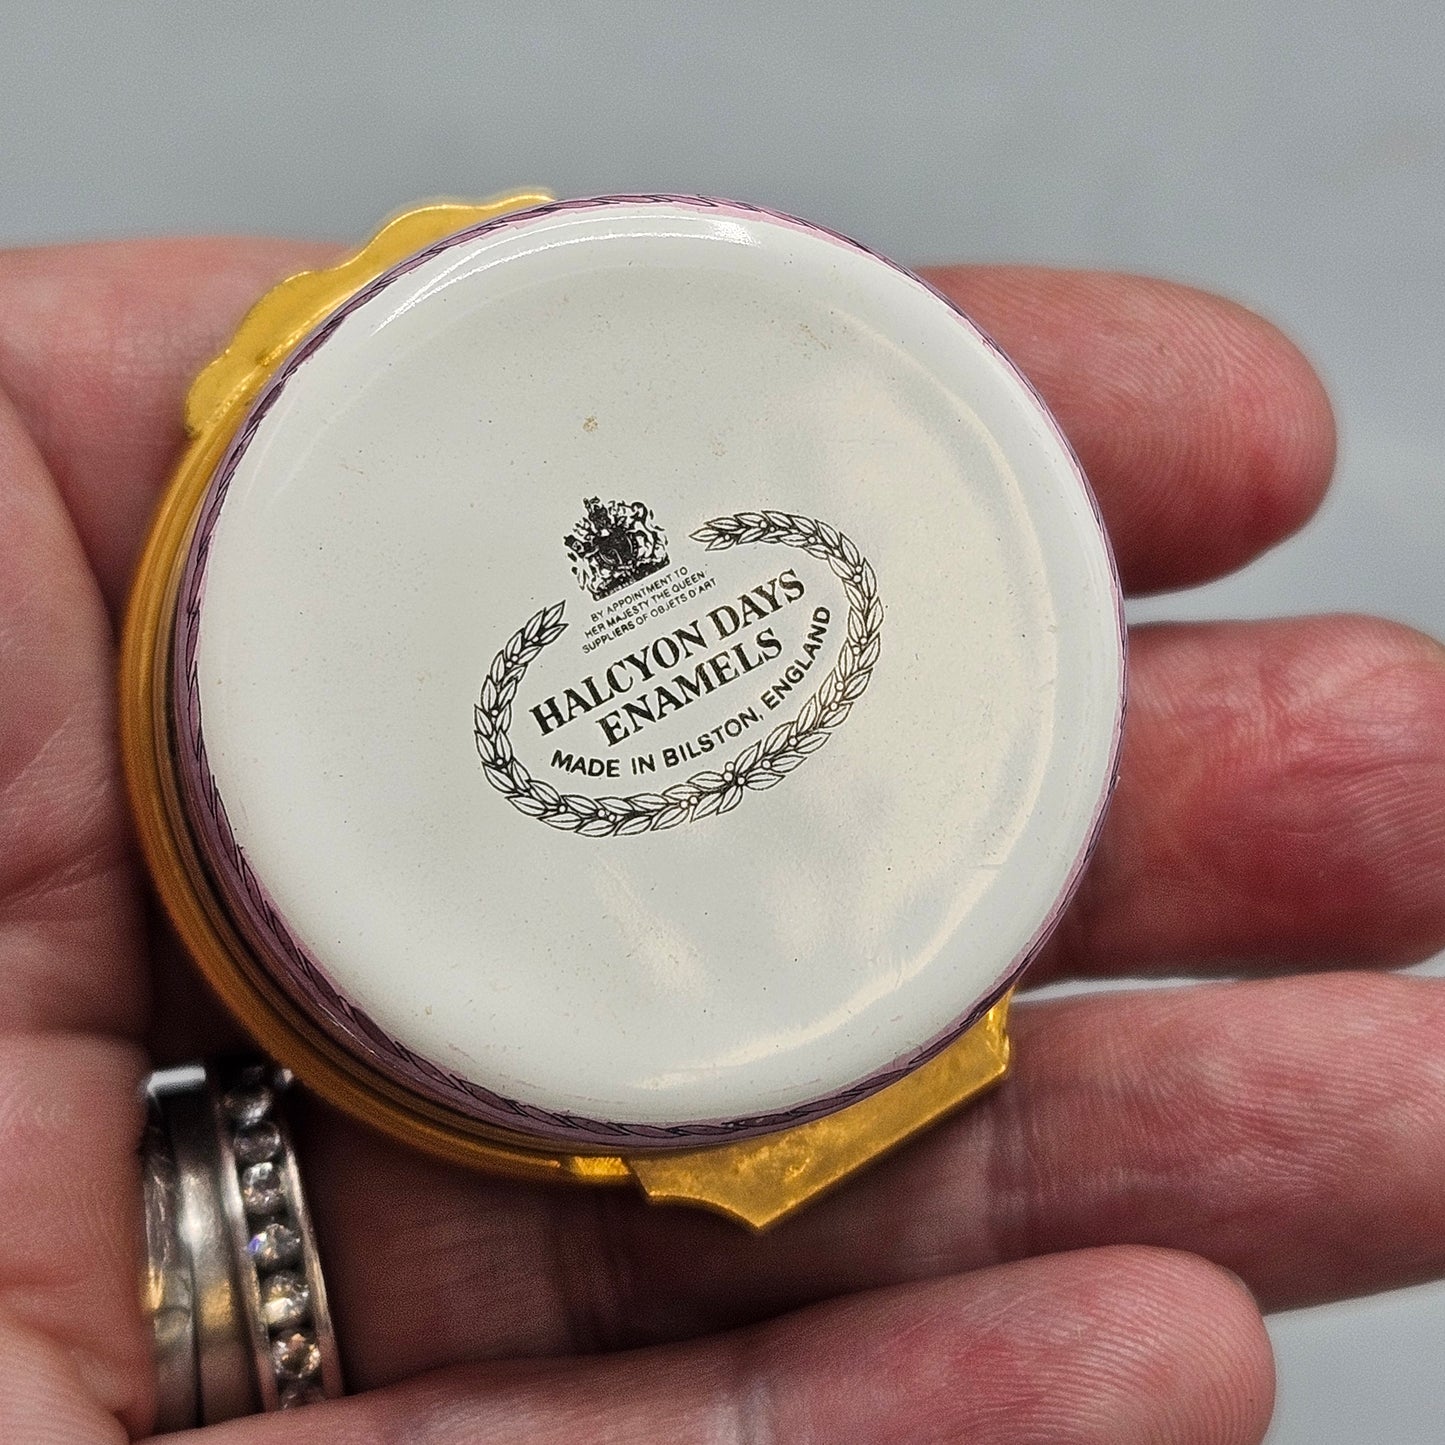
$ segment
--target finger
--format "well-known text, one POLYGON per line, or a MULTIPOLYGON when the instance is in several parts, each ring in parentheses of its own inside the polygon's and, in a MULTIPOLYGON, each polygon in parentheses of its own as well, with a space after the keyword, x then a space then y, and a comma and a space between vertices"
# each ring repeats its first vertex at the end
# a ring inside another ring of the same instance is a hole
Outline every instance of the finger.
POLYGON ((771 1232, 758 1237, 693 1210, 648 1207, 629 1193, 526 1189, 429 1164, 328 1114, 309 1126, 302 1144, 335 1310, 356 1379, 374 1383, 463 1359, 612 1349, 698 1335, 853 1291, 964 1271, 1051 1251, 1140 1242, 1198 1253, 1238 1272, 1267 1308, 1284 1308, 1407 1284, 1445 1270, 1445 981, 1392 976, 1339 974, 1079 998, 1017 1007, 1015 1072, 1000 1090, 771 1232))
POLYGON ((0 384, 17 404, 69 505, 79 535, 113 612, 119 612, 158 492, 183 447, 183 398, 201 367, 224 347, 247 308, 278 280, 333 258, 336 248, 276 240, 148 240, 0 252, 0 384))
POLYGON ((1112 274, 1009 267, 952 267, 926 273, 1014 357, 1054 411, 1096 490, 1125 582, 1134 591, 1150 591, 1193 584, 1231 571, 1297 529, 1317 509, 1334 467, 1335 435, 1332 410, 1320 382, 1300 352, 1269 322, 1216 296, 1170 283, 1112 274))
POLYGON ((136 875, 128 853, 114 742, 114 664, 108 624, 96 587, 57 492, 7 400, 0 394, 0 1034, 24 1028, 138 1030, 145 1015, 147 996, 141 957, 136 875))
POLYGON ((1068 1256, 839 1301, 755 1330, 679 1346, 599 1359, 461 1369, 288 1416, 251 1419, 170 1440, 176 1445, 342 1445, 403 1438, 412 1445, 571 1445, 574 1441, 714 1445, 775 1441, 798 1445, 966 1440, 975 1445, 1031 1440, 1106 1445, 1246 1445, 1262 1438, 1273 1397, 1273 1368, 1267 1339, 1254 1304, 1236 1282, 1198 1261, 1154 1251, 1122 1250, 1068 1256))
POLYGON ((142 1193, 136 1152, 142 1121, 139 1081, 145 1064, 138 1049, 114 1042, 53 1035, 44 1039, 0 1039, 0 1293, 0 1441, 95 1443, 129 1438, 117 1420, 139 1432, 153 1416, 154 1369, 138 1296, 142 1193))
POLYGON ((1416 632, 1369 618, 1332 617, 1291 621, 1136 628, 1131 645, 1131 693, 1119 784, 1098 846, 1077 897, 1029 979, 1037 983, 1057 974, 1128 975, 1291 967, 1398 965, 1445 949, 1445 648, 1416 632))
MULTIPOLYGON (((1321 387, 1295 349, 1267 324, 1232 304, 1168 283, 1104 275, 1011 268, 956 268, 929 274, 997 336, 1056 409, 1099 492, 1127 582, 1142 589, 1185 584, 1236 566, 1299 525, 1318 504, 1333 458, 1333 423, 1321 387)), ((211 240, 128 243, 0 254, 0 383, 17 399, 63 489, 111 606, 118 608, 155 493, 179 446, 182 398, 192 376, 224 343, 248 303, 282 274, 325 262, 331 249, 285 242, 211 240)))

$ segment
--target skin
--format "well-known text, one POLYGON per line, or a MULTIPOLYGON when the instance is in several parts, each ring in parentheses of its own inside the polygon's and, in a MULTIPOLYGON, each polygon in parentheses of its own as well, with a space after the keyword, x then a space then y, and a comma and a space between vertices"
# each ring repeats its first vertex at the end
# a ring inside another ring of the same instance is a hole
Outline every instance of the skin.
MULTIPOLYGON (((1445 1270, 1445 982, 1387 972, 1445 946, 1445 654, 1429 639, 1377 620, 1336 618, 1137 629, 1121 786, 1095 863, 1035 978, 1192 973, 1220 982, 1019 1005, 1016 1074, 1007 1086, 786 1225, 759 1239, 702 1214, 650 1208, 627 1193, 542 1190, 480 1178, 414 1156, 313 1103, 301 1105, 298 1132, 353 1397, 294 1416, 256 1417, 199 1433, 207 1445, 505 1442, 1081 1442, 1243 1445, 1263 1437, 1274 1376, 1259 1311, 1382 1290, 1445 1270)), ((154 1413, 154 1380, 139 1303, 138 1085, 147 1067, 235 1043, 237 1034, 181 960, 149 904, 125 815, 114 744, 115 627, 148 512, 178 451, 184 387, 265 285, 330 253, 290 242, 164 241, 0 254, 0 1352, 0 1439, 78 1445, 145 1437, 154 1413)), ((1139 591, 1199 582, 1239 566, 1304 523, 1322 499, 1334 457, 1332 413, 1311 368, 1271 325, 1227 302, 1160 282, 1092 274, 953 267, 932 277, 1001 340, 1054 408, 1095 483, 1127 586, 1139 591)))

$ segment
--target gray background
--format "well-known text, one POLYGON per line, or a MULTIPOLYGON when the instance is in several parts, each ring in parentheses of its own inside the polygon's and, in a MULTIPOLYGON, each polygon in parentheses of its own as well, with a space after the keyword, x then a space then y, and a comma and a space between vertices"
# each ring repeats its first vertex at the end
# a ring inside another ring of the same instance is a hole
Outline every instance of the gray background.
MULTIPOLYGON (((1008 259, 1146 270, 1228 292, 1282 323, 1317 360, 1336 397, 1344 440, 1338 485, 1324 513, 1303 536, 1227 583, 1139 607, 1137 616, 1252 615, 1340 608, 1377 610, 1445 635, 1445 602, 1435 584, 1442 530, 1445 197, 1445 9, 1426 0, 1389 7, 1319 0, 1192 5, 1056 0, 1031 4, 544 4, 310 3, 0 3, 0 244, 189 230, 269 231, 360 239, 385 212, 429 194, 476 195, 531 182, 564 194, 663 188, 740 196, 818 218, 904 259, 1008 259)), ((1445 1439, 1445 1289, 1432 1287, 1274 1319, 1282 1395, 1272 1441, 1396 1445, 1445 1439)))

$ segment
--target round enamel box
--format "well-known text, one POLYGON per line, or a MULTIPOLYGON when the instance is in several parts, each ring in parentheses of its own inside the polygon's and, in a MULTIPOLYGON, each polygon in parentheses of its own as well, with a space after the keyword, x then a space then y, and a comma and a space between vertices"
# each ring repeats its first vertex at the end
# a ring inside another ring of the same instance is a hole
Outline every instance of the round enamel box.
POLYGON ((516 1174, 625 1183, 765 1225, 998 1080, 1008 1066, 1007 993, 1065 907, 1101 822, 1117 760, 1125 668, 1117 583, 1090 490, 1040 400, 985 335, 920 279, 844 237, 758 208, 691 197, 510 198, 478 206, 428 206, 398 218, 349 261, 291 279, 258 304, 188 399, 192 444, 158 516, 136 589, 124 651, 123 739, 140 832, 163 900, 204 973, 265 1048, 339 1105, 432 1152, 516 1174))

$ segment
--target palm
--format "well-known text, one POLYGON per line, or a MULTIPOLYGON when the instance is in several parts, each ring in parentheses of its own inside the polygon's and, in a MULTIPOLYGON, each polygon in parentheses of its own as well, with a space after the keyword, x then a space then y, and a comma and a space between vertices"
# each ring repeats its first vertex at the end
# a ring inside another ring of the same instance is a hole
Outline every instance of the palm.
MULTIPOLYGON (((1445 1262, 1439 983, 1371 974, 1301 975, 1267 981, 1026 1005, 1017 1013, 1018 1073, 1007 1088, 796 1221, 759 1240, 704 1216, 650 1209, 633 1197, 529 1190, 430 1165, 316 1107, 301 1123, 301 1145, 353 1390, 370 1392, 341 1404, 219 1428, 215 1440, 341 1442, 408 1429, 424 1440, 1258 1440, 1272 1395, 1269 1355, 1252 1299, 1198 1255, 1236 1270, 1266 1308, 1381 1288, 1428 1275, 1445 1262)), ((0 1361, 0 1439, 100 1441, 145 1433, 152 1408, 148 1334, 139 1312, 138 1082, 147 1065, 214 1049, 234 1035, 150 918, 125 818, 113 737, 114 624, 150 504, 175 452, 184 384, 264 284, 320 254, 281 243, 184 243, 0 256, 0 1361)), ((1445 943, 1445 670, 1434 644, 1384 624, 1339 620, 1152 630, 1135 638, 1133 704, 1117 806, 1083 894, 1043 967, 1054 976, 1395 965, 1445 943)), ((1308 515, 1329 473, 1329 413, 1308 370, 1271 330, 1220 302, 1156 284, 1016 271, 956 271, 939 279, 1013 351, 1055 406, 1096 481, 1128 584, 1147 589, 1205 579, 1244 560, 1308 515)))

